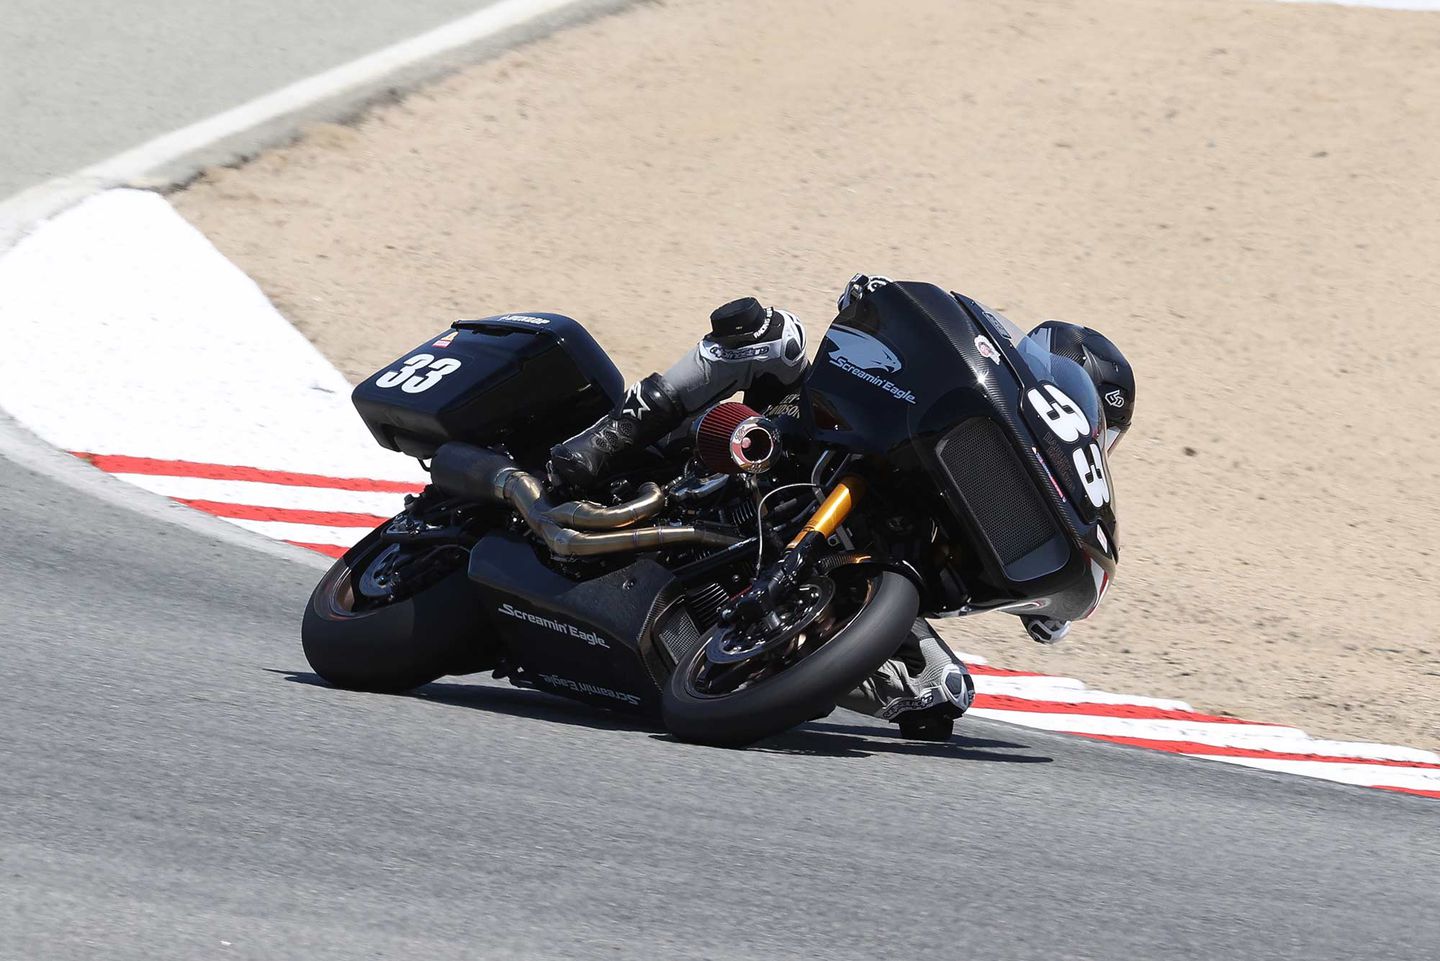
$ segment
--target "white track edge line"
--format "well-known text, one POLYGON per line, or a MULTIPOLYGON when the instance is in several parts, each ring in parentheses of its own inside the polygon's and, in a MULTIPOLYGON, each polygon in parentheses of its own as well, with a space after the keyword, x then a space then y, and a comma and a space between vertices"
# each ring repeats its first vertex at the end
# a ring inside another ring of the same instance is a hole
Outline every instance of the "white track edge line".
POLYGON ((111 182, 138 177, 178 157, 348 91, 358 89, 424 61, 438 57, 574 4, 578 0, 502 0, 457 20, 297 82, 206 119, 154 139, 85 169, 80 174, 111 182))
MULTIPOLYGON (((536 28, 535 36, 557 26, 622 9, 634 0, 502 0, 436 28, 300 80, 222 112, 157 137, 74 172, 28 188, 0 202, 0 254, 37 224, 103 188, 134 183, 150 187, 168 186, 188 178, 205 163, 220 159, 199 156, 218 144, 277 125, 292 126, 310 112, 328 104, 330 118, 350 112, 386 92, 387 84, 430 63, 436 70, 407 78, 415 85, 444 70, 446 58, 476 44, 527 27, 536 28)), ((275 129, 269 135, 234 150, 235 157, 293 136, 293 129, 275 129)))

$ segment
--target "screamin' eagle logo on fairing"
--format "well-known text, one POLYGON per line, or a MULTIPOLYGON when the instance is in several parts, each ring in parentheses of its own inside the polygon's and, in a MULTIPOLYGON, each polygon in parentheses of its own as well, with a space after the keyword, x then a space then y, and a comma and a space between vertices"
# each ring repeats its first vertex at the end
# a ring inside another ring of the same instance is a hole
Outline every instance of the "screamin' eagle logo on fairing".
POLYGON ((830 363, 908 403, 914 404, 916 399, 914 394, 871 372, 877 370, 889 373, 899 371, 904 365, 891 349, 872 336, 856 331, 833 326, 826 332, 826 339, 832 344, 828 359, 830 363))
POLYGON ((883 370, 889 373, 901 370, 902 364, 894 352, 872 336, 838 327, 833 327, 825 334, 834 346, 830 356, 833 363, 838 358, 852 366, 867 370, 883 370))

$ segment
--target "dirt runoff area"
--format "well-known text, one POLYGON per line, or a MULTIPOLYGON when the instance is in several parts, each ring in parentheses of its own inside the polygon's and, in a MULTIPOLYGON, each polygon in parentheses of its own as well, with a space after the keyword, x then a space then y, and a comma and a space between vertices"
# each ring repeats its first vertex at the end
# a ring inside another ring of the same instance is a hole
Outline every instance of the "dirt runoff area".
POLYGON ((832 317, 835 293, 853 271, 937 281, 1001 308, 1025 326, 1055 316, 1096 326, 1124 347, 1139 373, 1136 425, 1113 461, 1124 533, 1120 578, 1102 610, 1057 648, 1035 646, 1008 616, 945 623, 951 640, 1002 665, 1076 676, 1111 690, 1184 697, 1203 709, 1302 725, 1316 734, 1440 747, 1440 576, 1437 572, 1440 374, 1440 14, 1222 0, 905 0, 666 0, 549 37, 380 109, 354 126, 322 126, 240 169, 213 170, 175 201, 350 377, 359 379, 459 316, 548 308, 581 317, 632 378, 665 366, 703 332, 713 305, 750 292, 808 318, 812 342, 832 317))

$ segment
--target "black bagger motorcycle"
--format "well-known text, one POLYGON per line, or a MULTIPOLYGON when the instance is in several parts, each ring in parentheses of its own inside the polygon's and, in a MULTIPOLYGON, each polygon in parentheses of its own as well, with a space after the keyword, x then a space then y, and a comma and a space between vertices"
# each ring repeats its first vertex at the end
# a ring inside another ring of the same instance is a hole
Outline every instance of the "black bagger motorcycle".
POLYGON ((305 654, 318 675, 339 687, 403 692, 447 675, 490 670, 520 686, 658 718, 681 740, 740 746, 825 714, 895 652, 916 618, 1005 610, 1076 620, 1093 610, 1115 569, 1118 534, 1104 451, 1105 418, 1096 388, 1080 365, 1037 347, 1006 319, 970 299, 924 283, 896 282, 880 287, 836 317, 799 391, 760 411, 736 402, 720 403, 625 464, 594 499, 564 499, 545 481, 548 449, 616 408, 623 393, 622 375, 578 322, 552 313, 513 314, 461 322, 357 386, 353 400, 378 443, 422 460, 432 481, 402 512, 351 548, 318 583, 305 614, 305 654))

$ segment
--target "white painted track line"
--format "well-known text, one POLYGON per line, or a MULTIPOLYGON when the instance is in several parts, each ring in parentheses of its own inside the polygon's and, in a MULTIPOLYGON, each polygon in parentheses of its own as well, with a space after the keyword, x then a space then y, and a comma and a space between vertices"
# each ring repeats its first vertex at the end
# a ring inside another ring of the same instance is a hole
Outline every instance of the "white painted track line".
POLYGON ((365 88, 419 62, 430 60, 576 4, 574 0, 502 0, 467 16, 257 98, 232 109, 154 139, 83 170, 80 175, 110 185, 124 183, 190 153, 349 91, 365 88))
POLYGON ((302 122, 344 117, 392 89, 432 78, 445 69, 463 64, 466 50, 530 38, 560 24, 620 9, 634 0, 502 0, 467 16, 307 78, 190 125, 155 138, 85 168, 38 185, 0 201, 0 252, 45 219, 101 190, 123 185, 165 186, 184 181, 208 164, 228 162, 290 137, 302 122))
POLYGON ((1199 754, 1190 754, 1186 756, 1224 762, 1279 773, 1320 778, 1360 786, 1381 786, 1417 791, 1440 791, 1440 770, 1339 763, 1313 760, 1234 757, 1216 757, 1199 754))
MULTIPOLYGON (((1258 742, 1293 744, 1307 737, 1301 729, 1263 725, 1254 726, 1180 719, 1139 719, 1079 713, 1052 714, 1040 711, 1018 711, 980 707, 974 708, 974 713, 978 716, 1056 732, 1141 738, 1155 740, 1177 740, 1220 745, 1251 746, 1258 742)), ((1273 750, 1287 750, 1282 746, 1275 746, 1273 750)))

